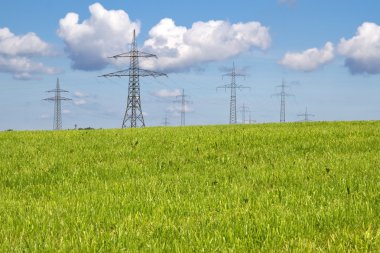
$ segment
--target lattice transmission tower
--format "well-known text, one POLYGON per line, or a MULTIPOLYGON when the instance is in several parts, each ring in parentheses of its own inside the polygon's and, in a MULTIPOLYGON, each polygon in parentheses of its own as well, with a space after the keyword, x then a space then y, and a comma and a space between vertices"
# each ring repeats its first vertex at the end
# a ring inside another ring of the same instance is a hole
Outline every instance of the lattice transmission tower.
POLYGON ((176 96, 177 100, 178 99, 180 100, 175 101, 181 103, 181 126, 185 126, 185 120, 186 116, 187 104, 191 103, 191 101, 185 99, 190 96, 187 95, 186 96, 183 88, 182 91, 181 95, 176 96))
POLYGON ((249 121, 250 123, 251 119, 249 107, 244 104, 243 105, 242 107, 241 105, 239 112, 243 113, 242 114, 242 124, 246 124, 246 115, 249 114, 249 121))
POLYGON ((293 96, 293 94, 290 94, 286 92, 286 88, 291 87, 285 84, 285 80, 282 80, 282 84, 275 87, 279 87, 281 88, 281 92, 280 93, 272 94, 275 96, 280 96, 281 100, 280 118, 280 122, 285 122, 286 120, 286 100, 285 102, 286 97, 293 96))
POLYGON ((237 85, 236 82, 236 77, 240 76, 245 77, 245 75, 236 73, 235 65, 233 62, 233 67, 231 72, 229 73, 224 74, 223 76, 231 76, 231 83, 227 84, 226 85, 217 87, 217 89, 224 88, 225 90, 229 89, 231 90, 230 103, 230 114, 229 123, 232 124, 236 124, 237 122, 236 100, 236 89, 240 89, 241 90, 245 88, 250 88, 241 85, 237 85))
POLYGON ((162 124, 164 125, 162 126, 166 126, 165 127, 170 125, 169 119, 167 114, 166 112, 164 120, 162 124))
POLYGON ((65 101, 72 100, 72 99, 64 97, 61 96, 61 93, 64 92, 69 92, 60 88, 60 85, 59 80, 57 77, 56 87, 55 89, 47 91, 47 92, 52 93, 54 93, 54 95, 55 96, 44 99, 46 101, 53 101, 54 103, 54 113, 53 130, 61 130, 62 128, 62 122, 61 105, 61 101, 65 101))
POLYGON ((296 116, 303 117, 305 118, 301 121, 305 122, 308 122, 313 121, 308 117, 315 117, 315 115, 313 114, 308 113, 308 110, 306 106, 305 113, 301 114, 299 114, 296 116))
POLYGON ((139 68, 139 58, 150 58, 152 57, 157 58, 156 55, 139 51, 137 46, 136 39, 135 31, 134 29, 132 43, 130 51, 125 53, 120 54, 110 57, 115 59, 120 58, 126 57, 130 58, 130 65, 128 69, 123 70, 103 75, 100 77, 119 77, 128 76, 129 80, 127 104, 122 124, 122 128, 126 128, 145 127, 145 125, 142 108, 141 107, 140 82, 139 81, 140 77, 145 77, 150 76, 154 77, 163 76, 168 76, 164 73, 156 72, 139 68))

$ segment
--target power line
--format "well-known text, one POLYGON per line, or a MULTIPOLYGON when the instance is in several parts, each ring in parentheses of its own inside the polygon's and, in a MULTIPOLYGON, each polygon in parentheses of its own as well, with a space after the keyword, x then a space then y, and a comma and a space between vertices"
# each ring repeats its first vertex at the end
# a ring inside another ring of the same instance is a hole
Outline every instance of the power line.
POLYGON ((188 100, 186 100, 186 97, 190 97, 187 95, 186 96, 183 88, 182 91, 181 95, 176 96, 177 99, 180 98, 180 100, 174 101, 181 103, 181 126, 185 126, 185 123, 186 109, 187 108, 186 105, 192 102, 188 100))
POLYGON ((296 116, 303 117, 305 118, 301 121, 306 122, 308 122, 313 121, 308 118, 311 117, 315 117, 315 115, 313 114, 309 114, 306 106, 305 113, 301 114, 299 114, 296 116))
POLYGON ((139 58, 150 58, 152 57, 157 58, 157 56, 153 54, 142 52, 138 50, 136 40, 135 29, 133 32, 133 38, 131 50, 129 52, 120 54, 110 57, 115 59, 119 58, 128 57, 130 58, 130 64, 129 68, 124 70, 111 73, 100 76, 103 77, 119 77, 128 76, 129 78, 127 105, 124 116, 122 128, 132 127, 130 128, 141 127, 145 127, 145 124, 143 114, 141 107, 141 103, 140 86, 139 78, 142 77, 152 76, 153 77, 164 76, 168 76, 164 73, 156 72, 139 68, 139 58))
POLYGON ((61 105, 61 101, 64 101, 73 100, 65 97, 63 97, 61 96, 61 92, 69 92, 60 88, 59 80, 57 77, 56 87, 57 88, 52 90, 46 91, 50 93, 55 93, 53 97, 43 99, 43 100, 48 101, 53 101, 54 103, 54 113, 53 130, 61 130, 62 128, 62 124, 61 105))
POLYGON ((280 93, 272 94, 275 96, 279 96, 281 97, 281 101, 280 118, 280 122, 285 122, 286 120, 286 100, 285 102, 286 97, 290 96, 294 96, 293 95, 286 92, 286 88, 290 87, 289 86, 285 84, 285 80, 282 80, 282 84, 275 87, 279 87, 281 88, 281 92, 280 93))
POLYGON ((227 89, 231 89, 230 104, 230 116, 229 123, 231 124, 235 124, 237 123, 236 106, 236 89, 240 89, 249 88, 241 85, 237 85, 236 82, 236 77, 239 76, 244 76, 246 75, 236 73, 234 61, 233 64, 232 72, 224 74, 223 76, 231 76, 231 83, 227 84, 226 85, 217 87, 217 90, 221 88, 227 89))

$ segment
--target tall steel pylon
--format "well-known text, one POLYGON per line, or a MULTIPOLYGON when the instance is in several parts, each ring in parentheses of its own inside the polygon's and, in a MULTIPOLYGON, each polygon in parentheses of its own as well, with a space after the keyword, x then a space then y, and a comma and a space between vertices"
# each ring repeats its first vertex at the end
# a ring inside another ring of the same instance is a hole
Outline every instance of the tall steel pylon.
POLYGON ((286 100, 285 102, 286 97, 290 96, 294 96, 293 95, 286 92, 286 88, 289 87, 289 86, 285 84, 285 80, 282 80, 282 84, 275 87, 279 87, 281 88, 281 92, 280 93, 272 94, 275 96, 280 96, 281 100, 280 118, 280 122, 285 122, 286 120, 286 100))
POLYGON ((129 68, 124 70, 111 73, 100 76, 103 77, 119 77, 128 76, 129 80, 128 93, 127 104, 122 124, 122 128, 126 128, 129 127, 133 128, 138 127, 145 127, 145 125, 142 108, 141 107, 140 82, 139 81, 140 77, 144 77, 151 76, 155 77, 162 76, 168 76, 164 73, 156 72, 139 68, 139 58, 148 58, 152 57, 157 58, 156 55, 139 51, 137 45, 136 40, 135 29, 133 32, 133 39, 130 51, 125 53, 120 54, 110 57, 115 59, 125 57, 130 57, 130 64, 129 68))
POLYGON ((238 76, 242 76, 244 77, 246 75, 236 73, 235 65, 233 61, 233 67, 231 72, 229 73, 224 74, 223 76, 231 76, 231 83, 227 84, 226 85, 217 87, 217 89, 224 88, 225 90, 227 89, 231 89, 230 104, 230 114, 229 123, 232 124, 236 124, 237 122, 236 103, 236 89, 240 89, 249 88, 241 85, 237 85, 236 82, 236 77, 238 76))
POLYGON ((185 126, 186 107, 187 104, 191 102, 191 101, 185 99, 190 96, 185 95, 184 89, 182 89, 182 91, 181 95, 176 96, 177 100, 179 97, 180 99, 179 101, 175 101, 181 103, 181 126, 185 126))
POLYGON ((64 101, 73 100, 65 97, 63 97, 61 96, 61 92, 69 92, 60 88, 59 80, 57 77, 56 88, 57 89, 50 90, 46 92, 52 93, 54 92, 55 93, 54 97, 52 97, 44 99, 46 101, 54 101, 54 115, 53 130, 61 130, 62 128, 62 124, 61 105, 61 101, 64 101))
POLYGON ((308 113, 308 110, 306 106, 305 113, 301 114, 299 114, 296 116, 303 117, 305 118, 301 121, 305 122, 309 122, 311 121, 309 117, 315 117, 315 115, 313 114, 308 113))

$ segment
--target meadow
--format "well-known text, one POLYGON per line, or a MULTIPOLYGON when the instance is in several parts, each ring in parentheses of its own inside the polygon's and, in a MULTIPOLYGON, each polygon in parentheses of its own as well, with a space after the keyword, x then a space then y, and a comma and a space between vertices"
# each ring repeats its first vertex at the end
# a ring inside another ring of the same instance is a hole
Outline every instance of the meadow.
POLYGON ((159 127, 139 129, 0 132, 0 252, 374 252, 380 252, 380 121, 368 122, 330 122, 183 127, 159 127))

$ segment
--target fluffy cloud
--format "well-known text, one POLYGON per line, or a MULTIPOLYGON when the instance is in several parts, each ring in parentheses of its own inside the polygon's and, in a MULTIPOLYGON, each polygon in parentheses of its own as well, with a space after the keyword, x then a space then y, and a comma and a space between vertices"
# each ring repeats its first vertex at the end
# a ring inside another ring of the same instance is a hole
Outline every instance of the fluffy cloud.
POLYGON ((79 15, 75 13, 68 13, 59 23, 58 35, 64 40, 66 46, 65 50, 72 62, 73 69, 88 70, 98 70, 104 68, 109 62, 108 57, 128 50, 128 44, 131 43, 134 29, 138 35, 140 29, 140 23, 131 21, 127 13, 122 10, 106 10, 100 3, 96 3, 88 7, 91 15, 89 19, 79 23, 79 15))
POLYGON ((190 68, 202 63, 221 60, 238 55, 255 47, 262 49, 267 49, 271 43, 271 39, 268 28, 257 22, 231 24, 228 22, 219 20, 217 21, 212 20, 207 22, 195 22, 190 29, 182 26, 177 26, 172 19, 164 18, 149 31, 149 39, 144 42, 144 50, 155 53, 159 56, 159 61, 145 61, 145 66, 166 71, 176 71, 190 68))
POLYGON ((327 42, 322 49, 312 48, 300 53, 292 52, 284 54, 286 55, 278 62, 282 65, 288 68, 301 71, 309 72, 315 70, 331 61, 335 58, 334 46, 331 42, 327 42))
POLYGON ((48 56, 54 54, 51 46, 47 43, 43 41, 34 33, 28 33, 25 35, 18 36, 14 34, 7 28, 0 28, 0 72, 8 73, 12 74, 15 79, 20 79, 25 80, 32 79, 41 74, 54 74, 58 72, 56 68, 49 67, 39 62, 35 62, 30 58, 35 57, 48 56))
POLYGON ((84 93, 79 91, 76 91, 72 94, 77 98, 83 98, 88 97, 88 95, 84 93))
POLYGON ((179 89, 171 90, 164 89, 156 91, 155 91, 151 94, 154 96, 161 98, 175 97, 181 95, 181 91, 179 89))
MULTIPOLYGON (((187 69, 191 67, 196 67, 200 63, 225 59, 243 53, 255 47, 262 49, 269 48, 271 41, 268 28, 257 22, 231 24, 225 21, 195 22, 190 29, 175 24, 173 20, 167 18, 162 20, 150 30, 148 39, 144 44, 143 50, 149 52, 157 54, 160 60, 156 61, 152 60, 142 61, 142 67, 153 68, 167 71, 187 69)), ((140 30, 140 23, 136 21, 131 21, 127 13, 122 10, 106 10, 99 2, 89 6, 90 18, 79 23, 79 16, 75 13, 68 13, 59 23, 58 35, 63 39, 66 46, 65 50, 71 60, 73 69, 88 70, 100 70, 110 63, 116 63, 116 61, 108 59, 107 57, 128 51, 128 45, 132 39, 133 29, 138 34, 140 30)))
POLYGON ((339 54, 346 57, 345 64, 349 69, 352 74, 380 74, 380 28, 377 24, 373 23, 366 22, 361 25, 357 30, 356 35, 350 39, 341 39, 338 49, 339 54))
POLYGON ((17 36, 11 32, 8 28, 0 28, 0 55, 17 56, 46 56, 52 54, 52 50, 51 46, 47 43, 43 41, 34 33, 28 33, 22 36, 17 36))
POLYGON ((25 80, 35 79, 36 75, 45 74, 55 74, 59 71, 54 68, 46 66, 41 63, 32 61, 32 60, 26 57, 5 57, 0 55, 0 72, 8 73, 13 74, 14 79, 25 80))
MULTIPOLYGON (((176 116, 179 116, 181 114, 182 110, 182 106, 180 105, 174 105, 176 106, 171 106, 167 107, 166 111, 171 113, 176 116)), ((186 104, 184 107, 184 110, 187 114, 187 112, 191 113, 189 112, 194 112, 194 108, 193 110, 189 105, 186 104)))

